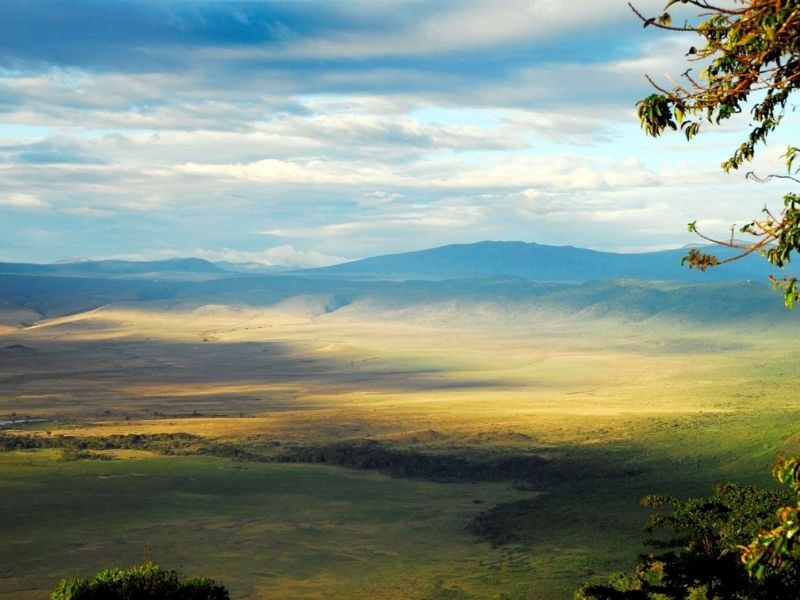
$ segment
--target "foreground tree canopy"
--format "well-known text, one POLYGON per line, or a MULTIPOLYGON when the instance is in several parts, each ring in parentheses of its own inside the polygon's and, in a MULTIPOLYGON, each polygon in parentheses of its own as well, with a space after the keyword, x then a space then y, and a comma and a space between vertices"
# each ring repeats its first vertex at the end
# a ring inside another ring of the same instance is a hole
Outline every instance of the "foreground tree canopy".
MULTIPOLYGON (((691 46, 686 54, 691 61, 701 61, 705 68, 695 77, 691 68, 684 72, 682 82, 665 89, 650 78, 656 92, 638 102, 638 115, 646 133, 656 137, 668 130, 682 130, 689 141, 701 132, 703 124, 718 124, 749 108, 753 121, 743 141, 721 165, 725 171, 735 170, 754 157, 757 149, 780 124, 792 94, 800 85, 800 0, 727 0, 721 6, 705 0, 669 0, 660 16, 647 17, 629 4, 645 26, 690 33, 703 42, 700 47, 691 46), (694 9, 694 19, 675 25, 670 10, 678 4, 694 9)), ((701 503, 671 501, 673 517, 657 517, 656 522, 676 532, 676 551, 641 563, 635 577, 622 576, 604 586, 588 586, 579 592, 578 598, 782 598, 785 589, 793 599, 800 575, 800 460, 779 457, 772 476, 787 489, 791 497, 768 518, 762 510, 779 497, 753 490, 744 497, 735 497, 741 492, 730 487, 701 503), (754 580, 739 578, 730 557, 737 556, 754 580), (731 518, 740 526, 729 536, 731 518), (756 531, 746 524, 759 524, 756 531), (734 491, 735 502, 728 501, 734 491)), ((759 251, 773 264, 783 268, 800 248, 800 196, 791 193, 785 195, 782 212, 775 214, 765 207, 764 216, 745 225, 739 230, 756 238, 750 243, 716 241, 698 232, 693 222, 688 227, 706 239, 742 250, 728 261, 759 251)), ((780 176, 799 184, 795 162, 800 154, 799 147, 790 146, 785 153, 788 174, 754 178, 760 181, 780 176)), ((705 269, 725 262, 710 254, 693 250, 685 259, 691 267, 705 269)), ((800 298, 795 277, 774 281, 784 287, 786 303, 790 307, 800 298)))
POLYGON ((653 552, 640 557, 632 574, 613 574, 606 582, 585 584, 575 595, 576 600, 792 600, 797 598, 797 579, 800 572, 800 562, 791 558, 779 569, 766 572, 759 578, 750 577, 739 559, 739 549, 751 541, 758 531, 774 524, 776 511, 791 499, 791 495, 785 491, 765 490, 733 484, 717 485, 710 496, 682 501, 670 497, 650 496, 643 499, 643 504, 655 508, 645 531, 651 536, 646 542, 653 552))
MULTIPOLYGON (((719 5, 703 0, 669 0, 660 16, 647 17, 630 5, 645 25, 693 34, 687 54, 690 66, 678 80, 665 87, 648 77, 656 91, 638 102, 638 113, 642 126, 649 135, 658 136, 668 130, 681 130, 689 140, 701 133, 707 124, 717 125, 748 109, 752 120, 741 143, 721 165, 725 172, 738 169, 754 157, 758 148, 780 124, 789 104, 790 95, 800 86, 800 0, 729 0, 719 5), (694 10, 693 17, 676 24, 670 11, 683 5, 694 10), (698 74, 693 71, 694 62, 704 67, 698 74)), ((774 265, 783 268, 790 262, 793 253, 800 251, 800 196, 790 192, 783 197, 783 210, 774 213, 765 207, 762 216, 741 227, 740 232, 753 237, 747 242, 713 239, 697 231, 695 223, 689 223, 689 229, 704 238, 739 250, 738 254, 722 262, 715 255, 696 250, 691 251, 685 259, 689 266, 702 270, 759 251, 774 265)), ((748 173, 751 178, 762 181, 778 177, 800 182, 792 176, 798 171, 795 161, 800 154, 800 148, 790 145, 785 154, 787 174, 761 177, 748 173)), ((784 288, 786 304, 791 307, 800 298, 796 277, 787 277, 773 282, 784 288)))
POLYGON ((126 570, 114 568, 101 571, 92 579, 64 579, 56 586, 51 595, 51 600, 229 600, 229 594, 225 588, 212 580, 204 578, 185 579, 175 571, 162 569, 159 565, 149 563, 126 570))

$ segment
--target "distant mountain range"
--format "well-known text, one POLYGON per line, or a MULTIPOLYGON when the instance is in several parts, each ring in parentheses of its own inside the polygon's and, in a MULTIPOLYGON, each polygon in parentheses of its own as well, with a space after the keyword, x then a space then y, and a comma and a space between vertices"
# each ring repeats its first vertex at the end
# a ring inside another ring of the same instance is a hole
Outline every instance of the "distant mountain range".
MULTIPOLYGON (((780 273, 760 256, 753 255, 702 273, 681 265, 681 260, 687 253, 686 248, 657 252, 623 254, 596 251, 569 246, 552 246, 520 242, 495 242, 487 241, 473 244, 451 245, 420 251, 374 257, 323 268, 312 269, 305 272, 321 275, 352 278, 399 280, 424 279, 440 280, 469 277, 481 277, 507 275, 542 282, 580 282, 616 278, 629 278, 670 281, 694 281, 701 282, 764 279, 771 273, 780 273)), ((710 249, 721 257, 732 256, 732 250, 722 247, 710 249)))
MULTIPOLYGON (((761 257, 754 255, 701 273, 681 265, 686 249, 630 254, 603 252, 569 246, 552 246, 520 242, 487 242, 453 245, 418 251, 372 257, 327 267, 290 272, 294 274, 365 280, 440 280, 505 276, 518 277, 531 281, 573 283, 618 278, 670 281, 687 281, 703 283, 739 280, 765 280, 769 274, 781 274, 761 257)), ((185 258, 145 262, 114 260, 67 262, 48 264, 0 263, 0 273, 21 273, 75 277, 88 277, 175 279, 214 279, 241 275, 264 276, 290 273, 286 269, 251 263, 210 262, 199 258, 185 258)), ((722 258, 732 255, 730 248, 710 248, 722 258)))
POLYGON ((197 258, 144 262, 122 261, 88 261, 42 265, 0 262, 0 324, 31 323, 38 319, 89 310, 111 304, 175 307, 214 304, 283 307, 312 317, 345 310, 352 318, 448 319, 536 319, 555 312, 573 318, 611 317, 639 321, 655 318, 669 322, 684 320, 702 324, 756 320, 768 326, 798 324, 796 313, 785 310, 779 294, 770 290, 767 278, 770 267, 761 257, 750 257, 701 274, 681 267, 680 260, 687 250, 637 254, 615 254, 570 247, 557 247, 517 242, 484 242, 475 244, 447 246, 424 251, 376 257, 325 268, 288 273, 260 273, 249 264, 237 272, 197 258))
POLYGON ((175 278, 191 276, 202 278, 226 275, 227 271, 208 261, 197 258, 180 258, 155 261, 139 261, 105 260, 98 261, 84 260, 73 262, 60 262, 48 264, 8 263, 0 263, 0 273, 48 275, 67 277, 147 278, 175 278))

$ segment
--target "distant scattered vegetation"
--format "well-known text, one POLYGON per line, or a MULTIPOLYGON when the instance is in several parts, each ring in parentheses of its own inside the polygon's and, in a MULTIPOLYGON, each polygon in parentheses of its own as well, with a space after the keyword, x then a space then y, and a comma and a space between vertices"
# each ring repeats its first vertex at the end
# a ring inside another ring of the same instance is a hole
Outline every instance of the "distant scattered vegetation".
POLYGON ((192 454, 258 462, 325 464, 360 470, 374 470, 394 477, 446 482, 485 481, 503 481, 526 482, 539 481, 548 476, 551 461, 538 455, 492 455, 479 458, 469 458, 451 453, 427 453, 395 448, 376 441, 363 441, 343 442, 327 445, 308 445, 285 448, 270 443, 267 449, 256 446, 252 448, 209 440, 197 435, 181 433, 137 434, 98 436, 38 435, 23 435, 0 432, 0 450, 61 449, 63 460, 96 458, 94 451, 131 449, 152 451, 162 454, 192 454), (281 448, 280 453, 275 454, 275 448, 281 448))
POLYGON ((113 460, 110 455, 97 452, 93 452, 72 447, 64 447, 61 452, 60 460, 64 461, 89 460, 113 460))
POLYGON ((165 570, 155 564, 149 562, 141 566, 136 566, 126 570, 114 568, 101 571, 90 580, 84 579, 65 579, 58 583, 51 595, 51 600, 229 600, 229 594, 225 587, 210 579, 204 578, 186 579, 173 570, 165 570))
POLYGON ((7 451, 31 449, 56 448, 73 448, 79 450, 99 450, 134 449, 160 451, 167 453, 174 452, 178 450, 190 448, 203 439, 198 436, 183 433, 131 434, 116 434, 105 436, 74 436, 58 434, 54 435, 23 435, 0 432, 0 449, 7 451))
POLYGON ((104 436, 38 435, 21 435, 0 432, 0 450, 8 451, 34 449, 62 449, 62 460, 75 460, 85 458, 98 458, 96 454, 88 451, 119 450, 144 450, 168 455, 173 454, 199 454, 233 459, 263 461, 267 458, 248 451, 236 445, 212 441, 196 435, 184 433, 126 434, 116 434, 104 436))
POLYGON ((0 432, 0 451, 39 449, 62 449, 62 460, 94 459, 104 457, 96 451, 119 450, 144 450, 166 455, 201 455, 255 462, 323 464, 359 470, 373 470, 392 477, 443 482, 513 482, 519 489, 534 490, 549 485, 591 478, 625 477, 638 474, 642 470, 620 462, 620 457, 599 455, 566 458, 562 455, 546 455, 546 449, 540 453, 472 452, 468 454, 455 451, 441 452, 427 452, 394 446, 375 440, 349 440, 330 444, 288 446, 278 442, 253 440, 245 445, 226 443, 187 433, 117 434, 104 436, 40 435, 0 432))
POLYGON ((520 522, 526 519, 536 508, 537 498, 529 498, 500 504, 480 513, 473 518, 468 527, 473 534, 496 547, 519 541, 525 542, 525 533, 520 526, 520 522))
POLYGON ((436 481, 534 481, 542 476, 548 461, 537 455, 518 455, 489 457, 482 459, 471 459, 451 454, 435 454, 392 448, 375 441, 345 442, 322 446, 306 446, 293 448, 276 458, 281 462, 321 463, 363 470, 375 470, 394 477, 420 479, 436 481))

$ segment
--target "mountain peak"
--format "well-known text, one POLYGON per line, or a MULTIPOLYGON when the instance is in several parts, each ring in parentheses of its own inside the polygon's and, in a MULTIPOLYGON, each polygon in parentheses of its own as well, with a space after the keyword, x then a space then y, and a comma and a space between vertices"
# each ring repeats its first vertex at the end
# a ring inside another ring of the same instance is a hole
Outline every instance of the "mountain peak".
MULTIPOLYGON (((571 246, 555 246, 519 241, 482 241, 470 244, 455 244, 424 250, 373 257, 324 268, 311 269, 303 272, 346 278, 399 280, 427 279, 434 280, 496 276, 522 277, 527 280, 549 282, 578 282, 614 278, 626 278, 677 281, 716 281, 765 278, 774 269, 759 257, 752 256, 704 273, 690 270, 681 264, 686 249, 626 254, 599 251, 571 246)), ((717 246, 714 251, 721 256, 731 255, 732 250, 717 246)))

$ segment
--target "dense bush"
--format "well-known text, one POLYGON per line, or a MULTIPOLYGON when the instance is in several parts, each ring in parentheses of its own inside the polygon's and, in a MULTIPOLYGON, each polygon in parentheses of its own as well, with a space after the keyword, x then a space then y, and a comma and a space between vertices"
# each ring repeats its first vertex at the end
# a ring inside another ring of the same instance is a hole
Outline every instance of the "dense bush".
POLYGON ((174 570, 165 570, 151 562, 125 570, 114 568, 99 572, 92 580, 80 579, 64 579, 56 586, 51 595, 51 600, 229 600, 229 594, 223 586, 209 579, 203 578, 184 579, 174 570))
POLYGON ((759 531, 774 522, 776 512, 792 498, 784 491, 765 490, 733 484, 715 486, 712 496, 681 501, 670 497, 650 496, 642 500, 645 504, 659 509, 652 516, 646 530, 652 537, 645 542, 654 552, 639 558, 633 574, 616 574, 603 583, 584 585, 575 595, 576 600, 793 600, 798 598, 797 583, 800 572, 800 561, 789 561, 781 571, 775 571, 761 578, 751 577, 741 559, 740 551, 759 531))

